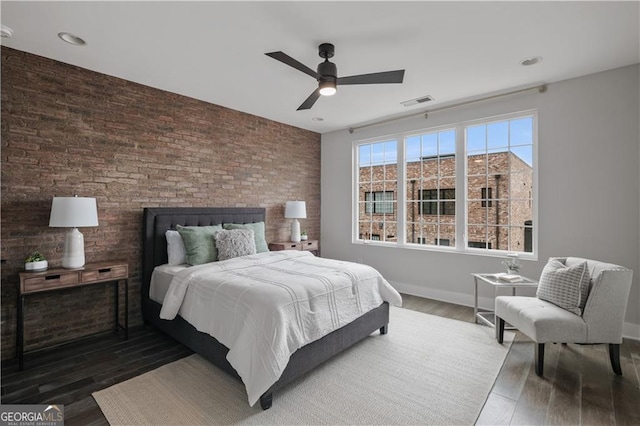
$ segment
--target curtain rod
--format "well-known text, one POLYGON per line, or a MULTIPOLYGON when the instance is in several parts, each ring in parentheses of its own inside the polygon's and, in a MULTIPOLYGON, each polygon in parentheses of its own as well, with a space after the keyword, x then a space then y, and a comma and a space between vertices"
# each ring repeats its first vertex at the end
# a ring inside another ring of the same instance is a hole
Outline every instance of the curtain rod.
POLYGON ((423 115, 426 120, 431 112, 432 113, 439 112, 464 106, 487 101, 509 96, 520 93, 536 90, 540 93, 545 93, 548 89, 546 84, 517 90, 509 92, 486 97, 469 101, 461 102, 453 105, 445 106, 407 115, 381 120, 376 122, 354 127, 350 127, 348 130, 351 134, 358 130, 387 123, 423 115))

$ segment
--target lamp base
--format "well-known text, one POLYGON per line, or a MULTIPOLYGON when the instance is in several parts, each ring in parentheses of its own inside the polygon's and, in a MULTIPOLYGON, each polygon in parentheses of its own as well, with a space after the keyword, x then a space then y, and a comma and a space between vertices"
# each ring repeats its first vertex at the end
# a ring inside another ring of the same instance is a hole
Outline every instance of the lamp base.
POLYGON ((76 228, 72 228, 66 235, 65 240, 64 255, 63 253, 62 264, 63 268, 68 268, 73 269, 82 267, 85 265, 84 240, 83 234, 76 228))
POLYGON ((291 227, 291 241, 296 243, 301 241, 300 227, 300 223, 297 219, 293 219, 293 221, 291 227))

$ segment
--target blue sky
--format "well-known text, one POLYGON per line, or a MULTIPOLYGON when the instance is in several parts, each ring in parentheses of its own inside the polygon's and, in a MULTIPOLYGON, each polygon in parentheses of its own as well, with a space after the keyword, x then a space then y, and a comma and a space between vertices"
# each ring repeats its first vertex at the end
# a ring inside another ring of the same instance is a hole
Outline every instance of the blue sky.
MULTIPOLYGON (((532 142, 533 117, 528 117, 471 126, 467 126, 467 155, 486 153, 503 152, 509 150, 531 166, 533 153, 532 142)), ((406 155, 407 161, 417 161, 422 157, 451 154, 455 153, 455 130, 452 129, 412 136, 406 138, 406 155)), ((361 166, 369 165, 396 164, 397 160, 397 141, 391 140, 378 143, 364 145, 360 147, 359 157, 361 166)))

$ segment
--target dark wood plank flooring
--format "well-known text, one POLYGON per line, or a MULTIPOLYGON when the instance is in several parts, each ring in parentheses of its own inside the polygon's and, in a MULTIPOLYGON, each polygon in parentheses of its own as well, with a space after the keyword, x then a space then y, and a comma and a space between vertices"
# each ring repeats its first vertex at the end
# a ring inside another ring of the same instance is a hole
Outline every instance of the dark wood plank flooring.
POLYGON ((106 420, 91 394, 96 391, 113 385, 194 353, 171 338, 150 326, 130 327, 128 340, 124 341, 121 333, 115 334, 110 332, 53 348, 40 351, 25 356, 25 371, 18 371, 17 360, 2 361, 1 399, 3 404, 65 404, 65 425, 108 425, 106 420))
MULTIPOLYGON (((567 425, 640 425, 640 342, 626 339, 621 348, 622 377, 614 375, 610 367, 607 350, 604 345, 547 345, 545 357, 545 379, 536 377, 533 367, 534 344, 519 332, 516 337, 477 422, 478 425, 567 425)), ((104 425, 108 423, 90 394, 191 354, 191 351, 149 325, 131 328, 129 340, 124 342, 121 335, 108 333, 28 355, 25 359, 26 370, 19 373, 16 360, 2 361, 1 399, 3 404, 20 403, 44 403, 65 404, 66 425, 104 425)), ((473 322, 473 308, 407 295, 403 295, 405 308, 463 321, 473 322)))

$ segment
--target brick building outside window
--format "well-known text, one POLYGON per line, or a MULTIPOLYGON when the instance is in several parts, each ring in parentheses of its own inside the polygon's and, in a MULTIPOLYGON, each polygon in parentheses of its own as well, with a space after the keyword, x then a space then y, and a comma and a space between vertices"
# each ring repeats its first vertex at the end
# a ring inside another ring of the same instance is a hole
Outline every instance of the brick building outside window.
MULTIPOLYGON (((468 247, 525 252, 532 252, 531 226, 533 221, 532 196, 532 167, 511 151, 467 155, 467 233, 468 247)), ((424 157, 418 161, 406 163, 406 243, 413 244, 455 246, 456 237, 455 220, 456 201, 455 174, 455 156, 424 157), (425 179, 425 176, 438 176, 438 179, 425 179)), ((360 168, 359 202, 364 203, 364 208, 359 208, 359 238, 363 240, 397 241, 397 163, 368 166, 360 168)))

